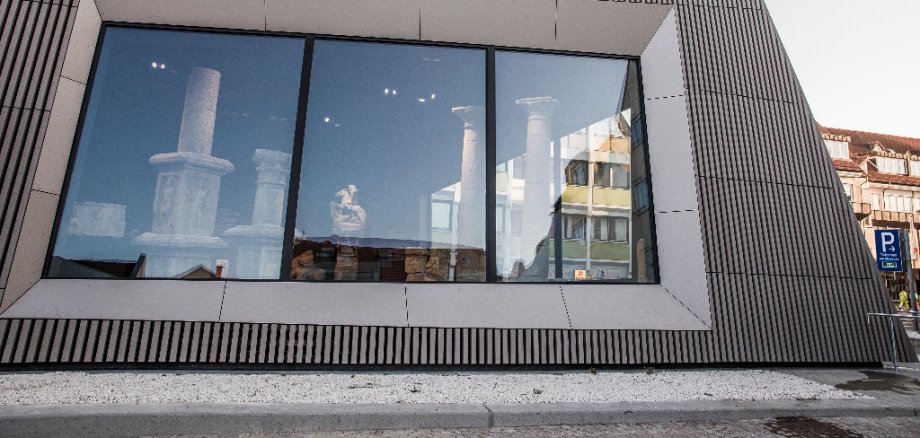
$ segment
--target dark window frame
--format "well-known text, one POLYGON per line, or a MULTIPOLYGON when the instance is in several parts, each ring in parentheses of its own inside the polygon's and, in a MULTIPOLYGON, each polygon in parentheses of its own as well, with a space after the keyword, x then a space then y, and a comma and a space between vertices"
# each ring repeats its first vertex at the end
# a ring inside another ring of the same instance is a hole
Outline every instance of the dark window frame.
MULTIPOLYGON (((646 113, 642 68, 640 56, 604 54, 600 53, 448 42, 331 35, 308 33, 229 29, 195 26, 147 24, 113 21, 102 21, 75 131, 62 187, 41 273, 41 279, 84 279, 75 277, 49 277, 49 271, 59 233, 88 109, 95 82, 98 65, 107 28, 116 28, 195 32, 230 35, 298 37, 304 39, 304 54, 293 145, 286 212, 280 274, 278 279, 244 279, 226 278, 194 280, 189 279, 183 281, 218 281, 267 282, 290 281, 297 206, 308 107, 314 43, 316 39, 477 49, 486 51, 486 169, 496 169, 496 151, 495 52, 502 51, 624 60, 636 63, 639 109, 642 121, 640 126, 646 166, 644 183, 646 190, 646 205, 635 212, 649 210, 652 240, 647 251, 653 251, 655 263, 651 266, 653 282, 641 283, 630 280, 608 280, 588 282, 574 282, 570 284, 660 284, 657 250, 657 233, 654 214, 650 213, 654 204, 649 159, 647 125, 644 120, 646 113)), ((496 175, 494 171, 486 171, 486 280, 484 284, 502 284, 496 280, 496 175)), ((161 280, 165 278, 105 278, 96 280, 115 281, 131 281, 161 280)), ((551 284, 556 282, 549 280, 533 284, 551 284)), ((594 231, 586 228, 585 234, 594 231)), ((377 284, 361 281, 355 281, 360 283, 377 284)), ((640 146, 637 141, 633 148, 640 146)))

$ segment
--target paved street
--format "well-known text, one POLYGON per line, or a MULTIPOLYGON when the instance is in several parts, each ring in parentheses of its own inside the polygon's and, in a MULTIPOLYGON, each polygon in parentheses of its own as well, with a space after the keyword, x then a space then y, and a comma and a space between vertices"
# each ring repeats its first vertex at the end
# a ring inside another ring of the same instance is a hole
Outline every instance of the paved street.
MULTIPOLYGON (((537 402, 532 401, 475 403, 466 400, 437 398, 442 403, 402 402, 355 403, 304 403, 298 388, 313 385, 284 376, 285 386, 273 380, 281 377, 263 373, 252 376, 256 381, 242 385, 247 391, 233 391, 242 394, 260 387, 267 393, 291 394, 282 401, 220 401, 186 400, 110 399, 103 396, 117 390, 100 384, 96 395, 84 390, 86 399, 47 399, 45 403, 0 404, 0 436, 51 436, 74 437, 135 436, 282 437, 314 436, 321 437, 416 437, 515 436, 523 437, 636 436, 692 437, 701 436, 875 437, 920 436, 920 371, 904 367, 898 375, 890 369, 838 369, 792 368, 756 371, 757 383, 734 388, 734 395, 719 392, 718 381, 701 390, 706 397, 683 397, 673 401, 663 389, 655 390, 655 382, 678 372, 624 373, 624 377, 645 379, 646 401, 537 402), (782 397, 774 394, 783 381, 798 392, 781 391, 782 397), (802 393, 809 385, 819 392, 802 393), (707 399, 720 393, 720 400, 707 399)), ((453 390, 434 391, 434 379, 444 376, 416 374, 411 376, 410 395, 439 394, 452 397, 465 394, 472 387, 455 384, 453 390)), ((592 378, 594 385, 569 384, 570 392, 584 395, 596 391, 608 372, 593 374, 583 372, 571 378, 592 378)), ((541 379, 539 388, 550 388, 548 381, 566 376, 553 373, 538 375, 511 374, 497 376, 507 381, 527 377, 525 388, 534 388, 535 379, 541 379)), ((72 374, 66 383, 53 379, 38 386, 64 391, 79 381, 102 383, 92 376, 72 374)), ((37 392, 33 381, 24 381, 7 388, 23 400, 37 392)), ((372 379, 390 376, 342 374, 345 383, 371 381, 375 388, 387 382, 372 379)), ((725 370, 697 370, 683 380, 703 382, 708 374, 724 375, 725 370)), ((156 382, 174 384, 185 382, 179 375, 157 375, 156 382)), ((157 394, 184 394, 169 386, 157 394)), ((215 382, 193 380, 194 387, 215 382)), ((487 373, 476 378, 489 380, 497 377, 487 373)), ((611 388, 600 392, 615 394, 611 388)), ((487 388, 497 389, 493 381, 487 388)))
POLYGON ((800 418, 786 418, 758 420, 605 425, 597 426, 511 427, 480 429, 441 429, 386 431, 318 432, 306 434, 277 434, 235 435, 231 436, 250 438, 273 437, 286 438, 295 437, 334 438, 376 437, 439 438, 462 437, 525 437, 529 438, 554 437, 645 437, 649 436, 682 438, 687 437, 770 437, 825 438, 888 437, 920 437, 920 417, 888 417, 884 418, 828 418, 822 419, 800 418))

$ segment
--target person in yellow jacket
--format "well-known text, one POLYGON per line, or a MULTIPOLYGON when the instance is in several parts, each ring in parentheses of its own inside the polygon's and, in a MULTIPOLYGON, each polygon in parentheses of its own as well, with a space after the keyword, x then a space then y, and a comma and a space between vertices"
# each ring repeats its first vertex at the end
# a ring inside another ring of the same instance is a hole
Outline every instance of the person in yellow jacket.
POLYGON ((898 310, 910 310, 909 299, 909 295, 908 291, 902 289, 899 294, 899 299, 898 310))

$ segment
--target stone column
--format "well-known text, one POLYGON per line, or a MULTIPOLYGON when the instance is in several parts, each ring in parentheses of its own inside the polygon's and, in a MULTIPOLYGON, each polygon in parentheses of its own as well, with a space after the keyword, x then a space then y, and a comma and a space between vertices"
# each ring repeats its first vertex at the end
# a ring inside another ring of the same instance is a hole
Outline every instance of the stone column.
POLYGON ((206 68, 194 68, 189 77, 177 152, 163 153, 152 156, 148 162, 159 169, 153 207, 152 230, 137 237, 134 241, 148 255, 146 273, 149 277, 172 277, 201 265, 212 270, 215 251, 226 246, 220 238, 213 236, 220 188, 221 176, 234 170, 233 164, 226 160, 211 156, 217 102, 218 98, 220 73, 206 68))
POLYGON ((528 113, 526 145, 526 154, 523 159, 525 185, 521 237, 521 255, 528 267, 540 251, 542 257, 547 257, 546 242, 540 247, 541 241, 549 238, 548 234, 552 221, 553 199, 551 199, 553 186, 552 131, 552 117, 559 104, 557 99, 550 97, 536 97, 516 100, 517 104, 528 113))
POLYGON ((217 71, 206 68, 197 67, 193 69, 189 76, 179 137, 178 152, 189 152, 207 155, 211 154, 221 74, 217 71))
POLYGON ((283 240, 283 220, 284 202, 287 191, 291 160, 291 154, 279 151, 263 149, 256 149, 252 158, 257 170, 256 186, 251 225, 242 225, 227 230, 225 234, 237 247, 237 255, 235 276, 239 278, 277 278, 279 273, 283 240))
POLYGON ((485 140, 483 133, 484 113, 484 108, 478 106, 454 107, 451 111, 464 121, 464 130, 460 184, 461 188, 461 196, 458 208, 457 245, 474 248, 483 248, 485 243, 485 225, 483 220, 485 211, 485 185, 486 181, 485 140))
POLYGON ((256 192, 251 223, 255 225, 267 225, 282 226, 284 205, 291 165, 291 154, 279 151, 263 149, 256 149, 252 158, 257 170, 256 192))

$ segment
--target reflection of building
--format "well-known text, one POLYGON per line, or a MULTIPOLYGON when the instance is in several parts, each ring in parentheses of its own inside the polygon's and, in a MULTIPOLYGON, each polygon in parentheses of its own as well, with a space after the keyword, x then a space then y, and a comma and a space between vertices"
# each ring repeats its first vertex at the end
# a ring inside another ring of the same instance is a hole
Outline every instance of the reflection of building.
MULTIPOLYGON (((845 192, 852 206, 860 227, 873 254, 875 250, 874 230, 879 229, 910 229, 910 251, 915 279, 920 271, 920 189, 920 139, 834 128, 820 127, 821 133, 845 192)), ((902 273, 883 272, 885 283, 894 298, 905 285, 902 273)))
MULTIPOLYGON (((552 188, 561 192, 561 207, 558 218, 552 224, 547 243, 551 262, 547 275, 553 279, 556 275, 555 255, 559 250, 563 256, 561 278, 574 279, 576 270, 585 270, 588 279, 623 279, 632 278, 630 242, 630 227, 632 208, 630 165, 631 145, 628 126, 623 118, 615 117, 597 122, 581 130, 562 137, 552 152, 560 154, 553 173, 560 176, 560 185, 552 188)), ((498 194, 497 218, 502 225, 497 239, 505 258, 498 260, 499 272, 513 272, 515 261, 526 259, 521 239, 524 193, 527 169, 523 158, 519 157, 502 164, 497 180, 498 194)))

